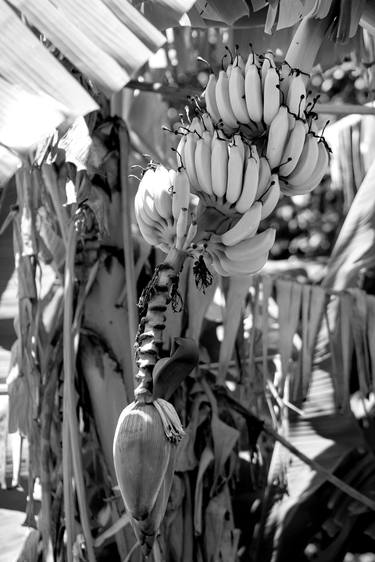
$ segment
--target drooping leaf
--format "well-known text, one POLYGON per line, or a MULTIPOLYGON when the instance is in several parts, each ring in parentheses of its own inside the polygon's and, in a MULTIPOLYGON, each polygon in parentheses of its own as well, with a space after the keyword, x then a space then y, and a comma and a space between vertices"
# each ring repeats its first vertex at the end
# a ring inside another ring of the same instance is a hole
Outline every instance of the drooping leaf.
POLYGON ((120 0, 102 0, 126 27, 128 27, 153 53, 164 44, 167 38, 156 28, 129 2, 124 2, 120 0))
POLYGON ((208 504, 205 513, 205 547, 207 559, 212 561, 221 560, 228 562, 235 562, 237 559, 237 553, 239 537, 239 530, 233 530, 234 525, 230 492, 226 484, 218 495, 213 497, 208 504))
POLYGON ((156 364, 153 370, 153 397, 168 400, 182 382, 198 364, 199 356, 198 348, 196 342, 190 338, 175 337, 171 356, 168 358, 162 358, 156 364))
POLYGON ((375 255, 373 251, 375 236, 375 199, 373 195, 373 187, 375 180, 375 161, 371 166, 365 177, 349 210, 334 247, 328 265, 327 272, 322 287, 340 290, 356 285, 356 281, 359 271, 363 268, 372 268, 375 263, 375 255))
POLYGON ((116 61, 124 68, 129 75, 134 74, 150 57, 153 53, 136 35, 129 30, 101 0, 91 0, 89 8, 85 0, 57 0, 58 7, 93 42, 116 61))
POLYGON ((211 0, 208 2, 204 0, 197 0, 194 7, 198 10, 199 14, 202 18, 214 21, 222 22, 229 26, 233 25, 233 23, 242 17, 249 15, 249 8, 247 4, 244 0, 232 0, 228 2, 225 0, 211 0))
POLYGON ((0 62, 0 72, 6 80, 36 94, 42 92, 52 97, 60 106, 61 111, 70 116, 84 115, 99 108, 89 95, 72 76, 42 44, 35 36, 21 21, 5 1, 1 0, 0 5, 0 23, 2 30, 0 41, 0 47, 2 54, 0 62), (16 36, 18 41, 13 41, 16 36))
POLYGON ((229 281, 229 288, 226 297, 226 302, 224 310, 224 322, 223 320, 224 336, 220 346, 219 363, 219 368, 217 378, 218 384, 224 384, 229 362, 230 362, 232 357, 234 346, 242 316, 241 312, 244 306, 245 297, 248 292, 250 283, 249 278, 245 277, 231 277, 229 281))
MULTIPOLYGON (((60 9, 50 2, 41 3, 36 0, 11 0, 12 4, 22 12, 35 27, 49 39, 70 62, 80 70, 87 78, 91 80, 106 94, 111 94, 121 89, 129 79, 129 73, 117 63, 115 59, 94 42, 79 25, 79 20, 70 18, 60 9)), ((104 19, 102 25, 106 24, 104 19)))

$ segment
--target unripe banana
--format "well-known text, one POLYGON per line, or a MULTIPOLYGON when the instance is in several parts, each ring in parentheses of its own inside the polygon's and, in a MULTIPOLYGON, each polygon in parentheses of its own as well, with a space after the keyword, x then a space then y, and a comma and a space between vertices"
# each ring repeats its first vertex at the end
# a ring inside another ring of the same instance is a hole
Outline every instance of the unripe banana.
POLYGON ((244 148, 242 140, 239 138, 235 138, 233 144, 229 146, 228 171, 227 184, 225 198, 226 196, 226 202, 230 204, 230 205, 235 203, 239 197, 241 193, 243 177, 244 159, 244 148))
POLYGON ((176 224, 176 238, 175 247, 180 250, 183 248, 184 242, 186 238, 188 226, 188 221, 189 217, 188 208, 181 208, 179 214, 176 224))
POLYGON ((192 189, 197 189, 199 184, 196 172, 195 165, 195 154, 197 139, 198 137, 192 132, 187 134, 187 138, 186 142, 184 146, 183 155, 183 160, 190 182, 192 189))
MULTIPOLYGON (((296 74, 294 73, 291 78, 289 84, 287 96, 287 107, 289 108, 289 112, 299 117, 304 115, 304 111, 306 106, 306 89, 304 80, 301 74, 296 74)), ((289 123, 290 129, 294 124, 294 117, 291 115, 289 115, 289 123)))
POLYGON ((205 99, 207 112, 209 113, 214 123, 216 124, 220 121, 221 117, 217 106, 216 97, 216 88, 217 80, 215 75, 211 72, 204 94, 205 99))
POLYGON ((229 80, 233 67, 233 63, 231 63, 233 62, 229 63, 226 69, 226 73, 229 80))
POLYGON ((266 77, 268 73, 268 72, 271 68, 275 68, 274 56, 272 51, 268 50, 265 54, 263 60, 261 68, 261 76, 262 88, 264 92, 265 84, 266 77))
POLYGON ((267 261, 269 252, 257 255, 256 257, 250 260, 233 260, 229 258, 220 250, 216 250, 212 253, 213 259, 213 264, 218 273, 224 276, 247 276, 252 275, 260 271, 267 261))
POLYGON ((268 189, 260 199, 262 205, 261 216, 261 220, 263 220, 271 214, 275 208, 280 198, 280 186, 279 179, 277 174, 272 174, 270 184, 268 189))
POLYGON ((255 64, 250 64, 247 69, 245 76, 245 99, 248 113, 251 120, 257 123, 261 123, 263 115, 263 100, 261 79, 258 68, 255 64))
POLYGON ((242 191, 236 203, 235 208, 239 213, 245 213, 251 206, 255 199, 258 187, 259 175, 259 158, 255 144, 251 148, 251 152, 250 157, 247 158, 246 163, 246 167, 243 179, 242 191))
POLYGON ((231 74, 229 80, 229 96, 232 110, 238 122, 246 124, 250 122, 250 119, 247 110, 245 99, 245 80, 242 72, 240 66, 234 66, 231 74))
POLYGON ((275 67, 270 67, 267 72, 265 76, 264 84, 263 89, 263 119, 266 125, 270 125, 272 121, 275 117, 280 107, 280 99, 279 80, 279 76, 277 71, 275 67))
POLYGON ((182 134, 181 137, 176 149, 176 151, 177 167, 179 167, 182 163, 183 165, 182 158, 184 148, 186 141, 187 134, 182 134))
POLYGON ((279 172, 281 176, 286 177, 295 169, 302 152, 306 135, 306 124, 300 120, 296 120, 294 127, 291 131, 282 156, 282 164, 279 172))
POLYGON ((255 198, 256 200, 260 199, 267 189, 269 185, 271 176, 271 169, 267 159, 264 156, 259 159, 259 174, 258 185, 256 194, 255 198))
POLYGON ((261 214, 262 204, 259 202, 255 202, 228 231, 221 235, 221 240, 225 246, 232 246, 247 238, 254 236, 258 229, 261 218, 261 214))
POLYGON ((185 168, 180 168, 177 172, 175 179, 173 183, 172 200, 172 214, 175 222, 179 217, 181 209, 189 207, 190 197, 190 184, 187 172, 185 168))
POLYGON ((172 221, 172 210, 171 183, 169 174, 167 169, 163 165, 158 165, 155 170, 153 195, 154 197, 155 207, 160 216, 168 222, 172 221))
POLYGON ((298 186, 302 186, 311 175, 317 163, 319 151, 318 148, 318 138, 313 135, 314 134, 309 133, 306 138, 302 152, 296 167, 292 173, 287 177, 288 185, 298 186))
POLYGON ((324 176, 327 171, 329 160, 329 155, 328 151, 326 147, 321 140, 318 144, 318 157, 316 165, 310 177, 300 186, 296 185, 289 185, 286 179, 286 183, 280 182, 281 190, 284 194, 292 196, 297 195, 302 195, 310 192, 316 188, 321 182, 324 176))
POLYGON ((214 125, 211 117, 208 112, 204 112, 201 116, 201 118, 203 125, 203 129, 206 130, 212 134, 214 133, 214 125))
POLYGON ((289 65, 285 62, 281 64, 280 72, 280 89, 282 96, 282 100, 284 104, 287 97, 288 91, 291 78, 291 69, 289 65))
POLYGON ((195 166, 199 187, 201 191, 210 196, 213 196, 211 170, 211 135, 206 131, 202 133, 202 137, 198 139, 195 152, 195 166))
POLYGON ((221 70, 218 79, 215 90, 216 94, 216 99, 218 110, 224 125, 232 129, 238 128, 237 120, 232 110, 230 102, 229 91, 229 79, 227 73, 223 70, 221 70))
POLYGON ((215 195, 219 198, 224 197, 227 188, 228 168, 228 144, 226 140, 219 136, 218 130, 214 135, 212 142, 211 157, 211 169, 212 189, 215 195))
POLYGON ((237 54, 234 59, 233 66, 234 67, 239 67, 243 75, 244 75, 245 71, 245 63, 241 55, 239 54, 237 54))
POLYGON ((223 246, 225 255, 230 259, 236 261, 250 261, 262 254, 270 251, 275 241, 276 231, 273 227, 268 229, 249 238, 247 238, 232 246, 223 246))
POLYGON ((198 136, 201 136, 203 134, 204 128, 201 120, 199 117, 195 116, 192 120, 188 130, 194 133, 197 133, 198 136))
POLYGON ((269 130, 266 154, 271 170, 275 169, 280 165, 289 131, 288 113, 286 106, 281 106, 277 114, 271 123, 269 130))
POLYGON ((148 244, 153 245, 157 244, 160 239, 160 235, 159 230, 157 230, 155 225, 151 225, 148 221, 145 221, 141 212, 139 205, 135 206, 135 214, 138 226, 142 236, 148 244))
POLYGON ((245 66, 245 75, 247 71, 249 66, 253 64, 257 66, 259 69, 259 58, 257 54, 253 51, 251 50, 248 56, 245 66))

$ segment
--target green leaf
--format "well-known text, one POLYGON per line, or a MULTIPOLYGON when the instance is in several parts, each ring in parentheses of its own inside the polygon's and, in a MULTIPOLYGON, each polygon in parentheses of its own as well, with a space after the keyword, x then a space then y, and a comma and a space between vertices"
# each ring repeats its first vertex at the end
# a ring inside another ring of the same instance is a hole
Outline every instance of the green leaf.
POLYGON ((178 337, 174 339, 174 346, 171 357, 160 359, 156 364, 153 370, 153 398, 163 398, 168 400, 182 382, 198 364, 199 358, 199 354, 197 345, 194 339, 178 337))

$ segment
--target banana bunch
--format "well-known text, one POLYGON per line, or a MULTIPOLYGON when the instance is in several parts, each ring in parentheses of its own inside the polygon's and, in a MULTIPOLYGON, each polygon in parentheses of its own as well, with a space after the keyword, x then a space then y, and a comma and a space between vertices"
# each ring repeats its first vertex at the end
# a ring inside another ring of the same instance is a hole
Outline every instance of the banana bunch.
POLYGON ((195 236, 197 228, 195 217, 196 197, 190 193, 190 182, 185 169, 181 168, 177 170, 167 170, 164 166, 152 163, 143 176, 139 184, 134 203, 136 220, 143 238, 150 244, 160 248, 163 252, 168 253, 172 247, 181 250, 188 248, 195 236))
POLYGON ((250 144, 238 133, 228 137, 220 129, 215 128, 208 114, 203 114, 201 119, 195 116, 190 125, 186 127, 176 152, 181 165, 185 168, 193 193, 197 194, 205 205, 215 207, 224 214, 231 216, 236 213, 242 214, 249 210, 255 201, 262 200, 262 218, 268 216, 274 209, 280 196, 279 185, 271 179, 272 172, 266 156, 259 156, 256 144, 250 144))
POLYGON ((275 65, 272 52, 267 52, 262 58, 251 51, 247 59, 246 64, 236 48, 236 54, 234 59, 231 54, 231 62, 224 70, 224 64, 217 77, 211 72, 204 94, 207 111, 211 117, 215 125, 222 124, 226 133, 232 133, 242 125, 246 125, 247 133, 250 137, 259 136, 269 125, 277 113, 281 103, 279 74, 275 65))

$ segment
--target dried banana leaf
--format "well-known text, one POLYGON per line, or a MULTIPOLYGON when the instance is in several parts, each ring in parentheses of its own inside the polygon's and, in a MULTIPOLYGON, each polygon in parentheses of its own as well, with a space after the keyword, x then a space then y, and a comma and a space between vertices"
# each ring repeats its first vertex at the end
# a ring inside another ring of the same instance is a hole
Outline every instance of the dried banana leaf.
POLYGON ((340 290, 356 285, 359 271, 363 268, 372 268, 375 263, 375 255, 373 251, 375 235, 375 200, 372 195, 375 178, 375 161, 367 173, 359 189, 346 217, 328 263, 327 272, 322 287, 340 290))
POLYGON ((10 151, 6 148, 0 145, 0 187, 3 187, 10 179, 21 165, 22 164, 20 158, 14 153, 10 151))
POLYGON ((195 448, 197 433, 198 429, 203 422, 208 419, 210 413, 210 409, 207 397, 204 393, 199 393, 194 396, 192 410, 189 422, 185 430, 185 434, 178 446, 176 457, 176 472, 186 472, 195 469, 199 463, 196 453, 195 448))
POLYGON ((302 379, 301 398, 304 399, 307 395, 311 374, 312 360, 315 343, 326 301, 326 295, 324 290, 317 286, 303 285, 302 296, 302 379))
POLYGON ((129 76, 133 75, 137 71, 145 64, 153 53, 136 35, 129 30, 101 0, 91 0, 89 7, 85 0, 57 0, 56 5, 87 37, 102 50, 119 63, 119 65, 125 69, 129 76))
POLYGON ((302 285, 286 280, 280 279, 276 281, 277 297, 277 302, 279 309, 280 350, 282 373, 282 379, 280 382, 279 390, 282 394, 284 390, 284 386, 289 370, 289 363, 292 356, 293 341, 297 328, 299 320, 301 299, 302 295, 302 285))
POLYGON ((21 11, 27 18, 29 22, 49 39, 54 46, 58 48, 61 53, 90 80, 94 82, 102 91, 109 95, 121 89, 129 79, 128 73, 109 55, 92 41, 76 23, 75 19, 70 18, 60 9, 50 2, 41 3, 37 0, 11 0, 11 4, 21 11))
POLYGON ((194 503, 194 530, 196 535, 201 535, 203 531, 203 496, 204 480, 205 474, 210 465, 214 462, 215 457, 213 452, 209 445, 207 445, 201 454, 196 482, 195 486, 194 503))
POLYGON ((237 559, 237 555, 239 536, 239 530, 234 529, 234 525, 230 492, 226 484, 219 494, 213 497, 208 504, 205 513, 205 528, 204 539, 206 558, 209 562, 215 562, 219 560, 224 560, 227 562, 235 562, 237 559))
POLYGON ((35 36, 21 21, 5 1, 1 0, 0 5, 0 23, 2 30, 0 41, 0 47, 2 54, 0 62, 0 72, 6 80, 36 94, 43 93, 52 97, 60 106, 62 112, 71 117, 83 115, 98 109, 98 105, 71 75, 43 45, 35 36), (18 41, 13 41, 16 36, 18 41))
POLYGON ((242 313, 245 301, 245 297, 248 292, 250 283, 248 277, 231 277, 229 280, 229 287, 226 296, 223 325, 224 331, 224 336, 220 346, 219 361, 219 368, 217 378, 218 384, 224 384, 229 363, 231 361, 234 347, 242 317, 242 313))
POLYGON ((157 51, 166 41, 166 37, 156 28, 129 2, 124 2, 120 0, 103 0, 108 7, 127 28, 128 28, 153 52, 157 51))

